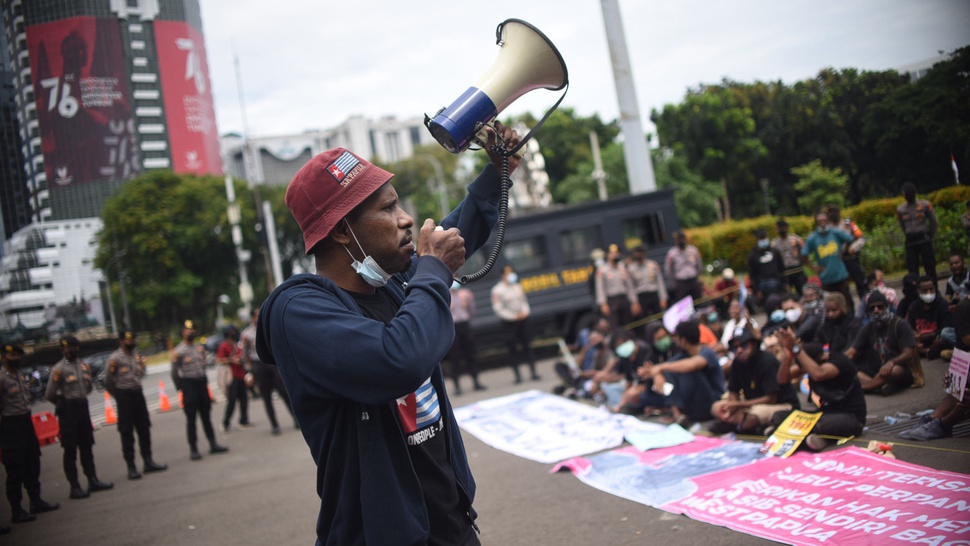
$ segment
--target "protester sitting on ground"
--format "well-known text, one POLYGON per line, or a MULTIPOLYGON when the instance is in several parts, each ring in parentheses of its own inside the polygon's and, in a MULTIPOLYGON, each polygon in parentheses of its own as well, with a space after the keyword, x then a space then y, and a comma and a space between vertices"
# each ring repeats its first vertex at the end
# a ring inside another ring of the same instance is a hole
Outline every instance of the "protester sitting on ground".
MULTIPOLYGON (((915 274, 908 274, 903 277, 901 290, 903 295, 896 308, 895 314, 903 318, 906 317, 910 306, 915 302, 919 301, 918 281, 919 276, 915 274)), ((864 323, 868 321, 868 315, 862 319, 864 323)))
POLYGON ((613 330, 610 341, 610 347, 614 356, 605 369, 595 374, 593 380, 595 390, 593 394, 602 393, 594 399, 605 403, 607 407, 615 411, 619 410, 623 394, 629 386, 637 382, 636 371, 644 361, 649 351, 646 343, 636 338, 632 331, 621 328, 613 330))
POLYGON ((610 361, 610 352, 608 348, 610 329, 610 321, 604 317, 599 317, 591 327, 584 328, 577 333, 576 341, 568 348, 573 355, 578 369, 573 369, 564 362, 557 362, 554 366, 555 371, 562 381, 561 390, 557 394, 564 394, 571 397, 585 398, 588 394, 584 385, 593 378, 597 372, 603 370, 610 361))
POLYGON ((896 313, 899 302, 898 296, 895 290, 884 283, 884 273, 877 269, 872 271, 867 275, 866 279, 868 291, 865 296, 861 300, 861 304, 856 310, 855 316, 862 321, 865 319, 868 296, 872 291, 880 291, 885 295, 891 312, 896 313))
POLYGON ((708 428, 713 434, 722 434, 733 432, 751 434, 760 434, 776 412, 789 411, 799 406, 796 391, 789 382, 778 384, 779 362, 771 353, 760 350, 761 341, 750 330, 746 330, 731 340, 730 347, 734 355, 734 363, 728 376, 727 389, 727 398, 716 401, 712 406, 711 412, 716 421, 708 428))
POLYGON ((951 306, 951 313, 960 301, 970 296, 970 270, 965 265, 963 257, 959 254, 955 254, 950 257, 949 263, 952 276, 947 280, 945 291, 945 296, 951 306))
MULTIPOLYGON (((765 324, 762 328, 761 333, 763 337, 769 336, 779 328, 784 328, 789 326, 785 312, 781 307, 782 296, 778 295, 774 295, 767 298, 764 310, 767 318, 765 324)), ((811 286, 807 284, 803 288, 811 286)))
POLYGON ((952 349, 955 341, 954 329, 949 325, 950 316, 949 307, 945 299, 939 295, 935 281, 931 277, 923 275, 919 279, 919 293, 920 301, 910 306, 906 318, 909 324, 913 329, 917 344, 916 348, 921 356, 932 360, 940 357, 940 352, 944 349, 952 349))
POLYGON ((823 346, 823 350, 830 352, 843 352, 850 347, 855 340, 861 327, 861 322, 855 317, 848 314, 848 307, 842 294, 838 292, 831 292, 826 294, 824 299, 825 319, 816 332, 815 340, 823 346))
MULTIPOLYGON (((970 419, 970 386, 965 385, 962 400, 949 393, 945 394, 942 401, 931 414, 924 416, 914 427, 899 434, 901 438, 920 441, 937 439, 952 436, 953 426, 965 420, 970 419)), ((970 299, 964 298, 954 312, 954 320, 956 331, 956 348, 965 351, 970 351, 970 299)))
POLYGON ((748 310, 742 306, 739 300, 733 300, 728 308, 728 320, 724 326, 720 340, 722 345, 727 347, 731 339, 739 334, 746 329, 750 330, 757 336, 760 331, 757 321, 750 317, 748 310))
POLYGON ((623 330, 614 333, 611 342, 616 359, 616 370, 624 375, 626 382, 626 387, 620 394, 616 402, 612 404, 612 397, 608 392, 607 397, 610 402, 612 411, 636 415, 643 413, 643 406, 639 405, 640 391, 637 387, 640 382, 637 372, 647 361, 652 352, 650 345, 646 342, 637 338, 631 330, 623 330))
MULTIPOLYGON (((653 383, 636 380, 624 391, 623 396, 619 404, 620 411, 634 415, 646 414, 656 416, 664 413, 663 400, 656 400, 649 397, 649 387, 653 383), (649 406, 647 402, 655 402, 655 406, 649 406)), ((673 340, 661 321, 655 321, 648 324, 645 331, 647 335, 644 339, 649 350, 645 356, 645 363, 637 368, 637 374, 643 366, 662 363, 670 359, 673 348, 673 340)))
MULTIPOLYGON (((829 445, 833 438, 845 438, 860 435, 865 425, 867 410, 865 397, 853 364, 847 356, 838 352, 832 352, 826 357, 820 344, 816 343, 802 344, 791 329, 777 331, 779 341, 793 357, 793 364, 809 377, 809 385, 818 409, 822 414, 803 443, 812 451, 820 451, 829 445)), ((771 427, 764 433, 769 434, 789 416, 790 412, 778 412, 771 419, 771 427)), ((779 384, 790 383, 789 366, 779 366, 779 384)))
POLYGON ((803 291, 801 301, 804 313, 817 316, 820 324, 824 318, 824 307, 823 302, 824 292, 821 287, 818 277, 813 276, 803 287, 803 291))
POLYGON ((824 319, 824 309, 821 315, 813 313, 805 313, 801 303, 791 294, 787 294, 782 298, 781 305, 781 309, 785 311, 786 319, 791 327, 795 330, 797 336, 805 342, 809 342, 814 341, 815 334, 824 319))
POLYGON ((872 293, 868 299, 868 314, 871 321, 862 327, 852 346, 844 352, 856 365, 863 390, 867 393, 878 393, 889 395, 912 385, 922 386, 923 382, 922 369, 916 349, 916 340, 912 329, 907 321, 891 313, 884 295, 878 291, 872 293))
POLYGON ((713 301, 719 313, 724 316, 730 303, 738 299, 739 291, 739 285, 732 268, 725 268, 722 272, 720 278, 715 282, 714 289, 716 295, 713 301))
POLYGON ((699 323, 707 329, 716 339, 712 344, 707 337, 706 332, 702 329, 702 343, 710 347, 721 356, 727 355, 728 349, 727 345, 722 343, 721 340, 724 330, 724 324, 717 310, 713 306, 701 311, 696 316, 699 323))
MULTIPOLYGON (((694 422, 711 420, 710 408, 725 392, 724 377, 718 361, 718 356, 711 348, 701 345, 699 324, 695 321, 684 321, 675 328, 674 341, 679 349, 669 362, 641 367, 638 371, 639 377, 645 381, 652 380, 650 392, 664 396, 662 406, 671 407, 674 421, 684 426, 694 422), (672 387, 665 387, 668 383, 672 387)), ((652 406, 656 403, 652 401, 647 404, 652 406)))

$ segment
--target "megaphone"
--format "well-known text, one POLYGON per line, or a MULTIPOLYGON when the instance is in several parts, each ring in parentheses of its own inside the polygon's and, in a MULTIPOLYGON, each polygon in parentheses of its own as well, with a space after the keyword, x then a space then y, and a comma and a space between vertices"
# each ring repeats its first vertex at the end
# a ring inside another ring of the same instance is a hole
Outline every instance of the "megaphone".
MULTIPOLYGON (((501 112, 521 96, 535 89, 561 90, 568 85, 567 68, 561 55, 549 38, 531 24, 518 19, 509 19, 497 25, 496 42, 501 48, 498 56, 490 67, 473 86, 469 88, 449 106, 440 110, 433 119, 425 117, 425 124, 437 142, 452 153, 460 153, 474 143, 484 148, 487 137, 483 127, 494 121, 501 112)), ((548 111, 541 122, 523 139, 517 149, 528 140, 562 100, 561 96, 558 103, 548 111)))

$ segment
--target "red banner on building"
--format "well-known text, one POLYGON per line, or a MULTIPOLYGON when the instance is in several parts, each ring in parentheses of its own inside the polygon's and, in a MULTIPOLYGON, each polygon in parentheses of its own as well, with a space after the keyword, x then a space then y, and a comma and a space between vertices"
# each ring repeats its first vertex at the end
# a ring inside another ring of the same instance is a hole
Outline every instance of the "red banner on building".
POLYGON ((173 171, 177 173, 222 174, 222 163, 209 78, 204 39, 200 32, 186 22, 156 20, 154 25, 160 76, 168 129, 173 171))
POLYGON ((126 179, 140 172, 119 24, 118 19, 100 19, 92 17, 76 17, 53 22, 28 26, 27 33, 41 141, 49 187, 55 191, 57 187, 103 179, 126 179))

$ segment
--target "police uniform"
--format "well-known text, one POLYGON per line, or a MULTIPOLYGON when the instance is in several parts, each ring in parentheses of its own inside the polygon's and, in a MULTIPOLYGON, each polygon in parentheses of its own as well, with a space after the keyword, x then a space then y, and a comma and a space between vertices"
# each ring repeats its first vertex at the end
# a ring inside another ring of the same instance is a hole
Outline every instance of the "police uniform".
POLYGON ((41 498, 39 477, 41 468, 40 461, 41 451, 32 422, 29 404, 29 394, 23 377, 16 365, 16 360, 8 359, 7 355, 24 354, 20 347, 8 344, 3 346, 4 364, 0 371, 0 449, 6 474, 6 495, 11 507, 12 521, 16 523, 34 521, 36 513, 54 510, 60 506, 55 503, 48 503, 41 498), (26 489, 30 501, 30 512, 23 510, 22 503, 22 489, 26 489))
MULTIPOLYGON (((165 470, 168 466, 153 462, 150 429, 151 425, 148 410, 141 383, 146 368, 143 359, 134 348, 127 352, 122 346, 107 358, 107 372, 105 376, 105 387, 116 400, 118 420, 117 426, 121 439, 123 456, 128 468, 128 478, 132 480, 142 478, 135 465, 134 434, 137 430, 140 451, 144 464, 145 473, 165 470)), ((129 331, 122 331, 120 338, 121 343, 134 340, 134 334, 129 331)))
POLYGON ((109 482, 102 482, 97 478, 93 453, 94 438, 87 397, 92 390, 92 376, 90 366, 77 358, 76 351, 80 344, 73 336, 61 339, 61 346, 65 355, 52 369, 46 392, 46 399, 55 405, 60 428, 61 442, 63 449, 63 464, 65 475, 71 487, 70 498, 77 499, 89 496, 89 491, 81 488, 78 476, 76 462, 79 452, 82 469, 88 480, 90 491, 99 491, 112 488, 113 484, 109 482), (72 348, 74 355, 70 354, 72 348))
MULTIPOLYGON (((197 448, 198 441, 197 436, 196 415, 198 415, 210 445, 210 453, 221 453, 229 450, 217 444, 211 420, 211 400, 208 393, 204 355, 200 346, 184 340, 172 350, 172 376, 177 388, 182 391, 184 410, 187 421, 187 439, 190 446, 190 454, 192 461, 202 458, 197 448)), ((193 330, 192 321, 186 321, 184 326, 186 330, 193 330)))

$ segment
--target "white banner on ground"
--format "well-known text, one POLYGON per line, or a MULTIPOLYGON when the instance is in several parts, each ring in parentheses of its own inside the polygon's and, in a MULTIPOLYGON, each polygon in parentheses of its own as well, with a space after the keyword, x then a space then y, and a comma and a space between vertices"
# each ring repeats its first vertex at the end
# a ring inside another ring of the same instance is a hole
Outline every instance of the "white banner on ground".
POLYGON ((658 424, 641 421, 631 416, 614 414, 603 408, 599 408, 535 390, 491 399, 455 409, 454 413, 461 428, 493 447, 521 457, 542 463, 551 463, 616 447, 623 443, 624 435, 634 431, 653 432, 663 431, 665 427, 658 424))

